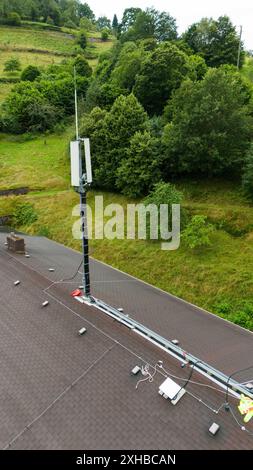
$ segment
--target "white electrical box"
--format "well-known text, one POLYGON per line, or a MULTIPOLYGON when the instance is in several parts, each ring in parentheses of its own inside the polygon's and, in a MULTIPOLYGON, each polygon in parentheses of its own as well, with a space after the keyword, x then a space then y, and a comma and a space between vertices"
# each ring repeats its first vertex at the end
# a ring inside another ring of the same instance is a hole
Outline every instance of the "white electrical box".
POLYGON ((159 394, 165 398, 166 399, 170 399, 172 404, 175 405, 182 397, 185 393, 185 389, 181 387, 175 382, 169 378, 168 378, 160 385, 159 390, 159 394))
POLYGON ((71 185, 77 187, 79 187, 82 174, 81 165, 80 145, 80 141, 72 141, 71 143, 70 141, 70 146, 71 166, 71 185))
POLYGON ((84 143, 85 158, 86 170, 86 180, 88 184, 92 183, 92 176, 91 161, 90 146, 90 142, 89 138, 85 138, 83 139, 84 143))

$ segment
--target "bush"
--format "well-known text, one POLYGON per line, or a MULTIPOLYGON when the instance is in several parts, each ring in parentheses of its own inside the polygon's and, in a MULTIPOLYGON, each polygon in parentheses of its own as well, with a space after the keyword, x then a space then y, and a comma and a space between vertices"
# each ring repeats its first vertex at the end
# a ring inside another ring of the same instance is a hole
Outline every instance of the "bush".
POLYGON ((206 222, 207 216, 197 215, 191 218, 191 220, 182 234, 182 238, 184 241, 187 247, 193 249, 211 245, 210 235, 214 232, 214 226, 206 222))
POLYGON ((87 45, 87 37, 85 32, 83 31, 81 31, 78 35, 77 40, 77 44, 80 46, 82 50, 86 49, 87 45))
POLYGON ((79 55, 75 58, 74 63, 74 65, 76 69, 77 74, 78 74, 85 77, 90 77, 92 74, 92 69, 89 64, 88 62, 83 56, 79 55))
MULTIPOLYGON (((154 185, 154 189, 150 193, 144 200, 144 205, 155 204, 159 209, 161 204, 168 204, 168 217, 169 223, 172 219, 172 204, 182 204, 183 198, 183 194, 181 191, 177 190, 176 186, 170 183, 166 183, 162 181, 154 185)), ((181 207, 180 210, 180 223, 181 227, 184 227, 186 223, 187 217, 186 211, 181 207)))
POLYGON ((14 57, 13 57, 9 59, 9 60, 5 62, 4 67, 4 71, 8 72, 19 71, 21 68, 21 64, 18 58, 14 57))
POLYGON ((69 19, 68 21, 64 23, 64 27, 71 29, 77 29, 77 25, 71 20, 69 19))
POLYGON ((101 32, 101 40, 105 42, 106 41, 109 39, 109 31, 107 29, 103 29, 101 32))
POLYGON ((50 238, 51 235, 50 230, 48 226, 40 226, 39 231, 38 230, 37 235, 43 237, 50 238))
POLYGON ((54 21, 49 15, 46 20, 46 23, 50 25, 54 25, 54 21))
POLYGON ((88 18, 84 16, 80 20, 80 25, 79 23, 80 28, 85 30, 86 31, 96 31, 96 25, 88 18))
POLYGON ((13 215, 15 225, 18 226, 30 225, 34 222, 37 221, 38 217, 33 205, 29 203, 21 203, 17 205, 13 215))
POLYGON ((214 310, 218 313, 222 315, 226 316, 232 311, 233 307, 230 302, 228 302, 224 300, 219 302, 214 305, 214 310))
POLYGON ((243 170, 242 181, 242 186, 244 191, 246 195, 253 199, 253 144, 247 156, 245 165, 243 170))
POLYGON ((41 74, 39 69, 35 66, 31 65, 29 65, 22 71, 21 76, 21 81, 28 81, 32 82, 41 74))
POLYGON ((151 136, 149 132, 145 131, 144 133, 138 132, 134 135, 130 141, 130 143, 126 158, 122 161, 117 171, 117 186, 124 195, 131 197, 138 197, 147 194, 154 183, 161 179, 161 175, 159 167, 158 148, 158 140, 151 136))
POLYGON ((238 311, 232 318, 234 323, 235 323, 247 329, 252 330, 253 328, 253 322, 252 313, 251 316, 244 311, 238 311))
POLYGON ((60 110, 50 104, 40 91, 36 88, 34 84, 30 82, 20 82, 8 96, 6 100, 3 104, 3 113, 2 117, 4 128, 10 132, 19 133, 38 131, 44 131, 53 127, 61 116, 60 110))
POLYGON ((21 18, 19 14, 15 12, 10 12, 7 17, 6 24, 10 25, 11 26, 21 26, 21 18))

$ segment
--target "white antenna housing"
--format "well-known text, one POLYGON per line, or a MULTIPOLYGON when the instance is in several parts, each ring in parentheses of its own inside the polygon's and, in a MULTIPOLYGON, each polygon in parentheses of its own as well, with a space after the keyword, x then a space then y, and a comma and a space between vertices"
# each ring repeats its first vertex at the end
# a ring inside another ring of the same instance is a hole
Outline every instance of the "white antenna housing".
POLYGON ((85 138, 83 139, 84 143, 85 158, 86 170, 86 182, 90 184, 92 183, 92 174, 91 163, 90 144, 90 140, 89 138, 85 138))
POLYGON ((80 183, 80 180, 82 176, 81 172, 81 168, 80 147, 80 142, 78 140, 70 142, 70 146, 71 166, 71 185, 77 187, 79 187, 80 183))

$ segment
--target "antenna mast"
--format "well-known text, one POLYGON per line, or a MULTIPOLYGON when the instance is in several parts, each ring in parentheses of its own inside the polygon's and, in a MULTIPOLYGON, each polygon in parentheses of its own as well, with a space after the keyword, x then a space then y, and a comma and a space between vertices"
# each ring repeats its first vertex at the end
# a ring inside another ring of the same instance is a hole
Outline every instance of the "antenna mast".
POLYGON ((240 30, 239 41, 238 49, 237 64, 237 68, 239 71, 240 61, 241 50, 242 40, 242 26, 240 26, 240 30))
POLYGON ((78 112, 78 102, 76 80, 76 69, 74 66, 74 86, 75 110, 76 142, 71 143, 74 148, 71 158, 72 161, 73 159, 72 176, 75 180, 73 184, 80 195, 80 205, 81 225, 82 241, 83 263, 83 280, 82 280, 84 295, 90 299, 90 281, 89 258, 88 232, 87 211, 86 205, 87 187, 92 181, 90 158, 89 139, 83 139, 79 137, 78 112), (84 148, 86 165, 86 173, 83 173, 82 154, 82 143, 84 148), (79 177, 75 178, 78 172, 79 177))
POLYGON ((79 140, 79 136, 78 119, 78 106, 77 95, 76 78, 76 68, 74 65, 74 87, 75 105, 75 117, 76 135, 76 140, 79 140))

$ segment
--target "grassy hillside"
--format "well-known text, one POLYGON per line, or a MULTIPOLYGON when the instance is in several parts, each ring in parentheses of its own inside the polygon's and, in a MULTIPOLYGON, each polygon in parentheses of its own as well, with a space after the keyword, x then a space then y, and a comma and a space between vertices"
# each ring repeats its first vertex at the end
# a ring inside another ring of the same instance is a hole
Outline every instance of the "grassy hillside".
MULTIPOLYGON (((93 256, 187 300, 241 324, 253 328, 253 207, 248 204, 234 184, 215 181, 189 183, 181 181, 178 186, 184 191, 185 200, 184 204, 192 213, 208 215, 209 220, 216 224, 217 229, 213 236, 211 247, 196 251, 189 250, 182 243, 178 251, 170 252, 162 251, 158 242, 118 240, 91 240, 91 252, 93 256)), ((28 202, 33 204, 38 217, 38 221, 20 228, 33 234, 37 233, 48 236, 76 249, 80 249, 80 242, 72 239, 72 224, 76 220, 72 215, 72 209, 78 202, 78 197, 69 186, 69 163, 67 153, 68 142, 71 131, 60 136, 54 135, 45 138, 41 137, 30 141, 22 141, 10 136, 1 136, 0 177, 0 189, 15 188, 29 185, 31 192, 24 196, 0 197, 0 216, 14 213, 17 203, 28 202)), ((125 197, 109 193, 104 195, 105 203, 118 202, 125 207, 128 201, 125 197)), ((95 192, 89 192, 89 202, 93 207, 95 192)))
MULTIPOLYGON (((77 30, 72 31, 64 29, 61 31, 39 30, 31 23, 29 27, 14 27, 0 26, 0 78, 8 79, 19 78, 21 72, 28 65, 45 66, 60 63, 63 59, 68 58, 74 53, 77 30), (21 64, 21 70, 20 72, 4 72, 4 63, 12 57, 18 58, 21 64)), ((105 42, 100 41, 100 33, 88 33, 88 42, 87 51, 94 57, 88 61, 93 68, 96 66, 99 54, 111 48, 113 43, 113 38, 105 42)), ((0 90, 0 103, 4 100, 13 85, 9 83, 1 83, 0 90)))
POLYGON ((48 51, 55 52, 66 53, 71 53, 73 49, 74 41, 74 36, 64 33, 52 31, 40 31, 33 29, 29 29, 18 27, 19 28, 2 26, 0 28, 0 40, 1 48, 12 49, 35 49, 48 51))

